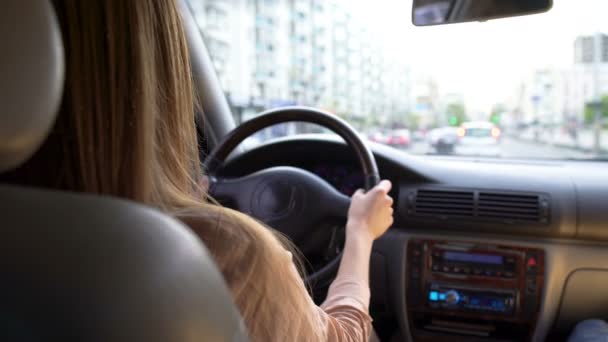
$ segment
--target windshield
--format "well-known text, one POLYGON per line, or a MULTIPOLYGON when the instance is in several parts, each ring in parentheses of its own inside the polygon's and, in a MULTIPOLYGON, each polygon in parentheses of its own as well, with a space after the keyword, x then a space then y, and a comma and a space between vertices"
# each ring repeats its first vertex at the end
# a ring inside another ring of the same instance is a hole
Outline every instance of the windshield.
MULTIPOLYGON (((301 105, 317 107, 344 118, 369 140, 390 146, 406 153, 525 158, 587 159, 608 157, 608 19, 608 0, 555 0, 552 10, 543 14, 479 22, 417 28, 411 24, 411 0, 187 0, 200 28, 237 123, 247 120, 266 109, 292 105, 301 105), (472 144, 469 137, 485 137, 472 144)), ((325 133, 316 127, 305 124, 283 124, 256 135, 257 142, 297 133, 325 133)))

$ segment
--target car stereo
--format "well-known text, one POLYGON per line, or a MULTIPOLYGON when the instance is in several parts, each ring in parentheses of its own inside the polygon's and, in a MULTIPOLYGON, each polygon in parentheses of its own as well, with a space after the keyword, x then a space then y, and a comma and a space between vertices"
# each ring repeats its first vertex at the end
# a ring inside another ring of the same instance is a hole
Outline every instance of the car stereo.
POLYGON ((445 246, 436 248, 432 251, 431 268, 432 272, 440 273, 470 275, 475 276, 511 278, 515 276, 517 265, 517 253, 491 251, 477 252, 468 252, 457 249, 455 250, 445 246))
POLYGON ((474 288, 448 284, 432 283, 427 291, 427 297, 430 308, 448 310, 459 310, 471 312, 488 313, 494 313, 508 315, 514 314, 517 296, 516 291, 512 290, 497 290, 474 288))
POLYGON ((544 279, 544 251, 540 249, 518 246, 493 245, 459 241, 421 240, 409 240, 407 248, 406 289, 407 309, 411 327, 417 332, 432 330, 433 333, 451 331, 463 335, 495 337, 499 336, 525 340, 532 330, 538 315, 544 279))

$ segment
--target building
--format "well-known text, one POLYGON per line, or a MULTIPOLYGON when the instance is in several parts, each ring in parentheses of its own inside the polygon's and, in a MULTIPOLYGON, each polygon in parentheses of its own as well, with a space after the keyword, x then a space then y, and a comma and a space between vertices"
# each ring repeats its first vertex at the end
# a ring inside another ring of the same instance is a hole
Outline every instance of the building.
POLYGON ((438 101, 439 97, 439 88, 435 79, 428 75, 419 74, 414 76, 410 93, 412 106, 412 114, 420 118, 419 126, 424 127, 433 127, 443 125, 445 124, 445 116, 441 114, 438 101))
POLYGON ((508 101, 511 112, 512 122, 527 123, 537 122, 544 125, 559 125, 574 120, 582 123, 585 118, 585 108, 589 102, 595 101, 608 94, 608 35, 600 33, 577 37, 573 44, 573 62, 571 66, 562 69, 554 68, 546 68, 537 70, 524 78, 508 101))
POLYGON ((223 86, 228 87, 231 85, 230 79, 231 73, 229 70, 231 51, 234 47, 233 42, 233 38, 230 33, 236 31, 231 25, 233 21, 231 17, 232 10, 231 5, 224 1, 218 0, 199 0, 189 2, 194 18, 204 35, 205 41, 215 68, 219 79, 223 86))
POLYGON ((364 19, 355 17, 345 1, 305 0, 188 0, 203 34, 212 60, 221 82, 234 109, 244 119, 265 108, 296 104, 319 107, 358 121, 363 121, 370 116, 379 116, 383 122, 396 113, 403 114, 409 112, 409 69, 399 61, 386 55, 380 41, 366 27, 364 19))
POLYGON ((565 110, 569 116, 576 117, 582 120, 584 116, 585 105, 590 102, 598 100, 603 96, 608 94, 608 35, 601 33, 595 33, 597 34, 577 37, 574 43, 574 63, 567 76, 567 94, 565 106, 565 110))
POLYGON ((524 82, 521 91, 520 103, 519 107, 522 114, 520 118, 523 122, 538 122, 547 125, 554 125, 562 123, 567 115, 567 108, 566 104, 568 99, 569 79, 570 71, 551 68, 547 68, 534 71, 524 82))
POLYGON ((598 62, 601 63, 608 63, 608 35, 600 33, 589 36, 580 36, 576 38, 574 45, 574 62, 577 64, 589 64, 598 62))

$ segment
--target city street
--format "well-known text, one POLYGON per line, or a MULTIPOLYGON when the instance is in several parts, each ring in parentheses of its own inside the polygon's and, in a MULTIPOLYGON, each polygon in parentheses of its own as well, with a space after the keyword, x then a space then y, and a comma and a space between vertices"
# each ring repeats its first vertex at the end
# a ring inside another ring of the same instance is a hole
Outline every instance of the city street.
MULTIPOLYGON (((504 137, 499 148, 501 158, 519 158, 542 159, 566 159, 570 158, 577 159, 588 159, 593 157, 592 153, 586 152, 572 148, 562 147, 541 143, 535 143, 530 141, 520 140, 508 137, 504 137)), ((427 142, 416 142, 413 146, 405 151, 415 154, 436 154, 427 142)))

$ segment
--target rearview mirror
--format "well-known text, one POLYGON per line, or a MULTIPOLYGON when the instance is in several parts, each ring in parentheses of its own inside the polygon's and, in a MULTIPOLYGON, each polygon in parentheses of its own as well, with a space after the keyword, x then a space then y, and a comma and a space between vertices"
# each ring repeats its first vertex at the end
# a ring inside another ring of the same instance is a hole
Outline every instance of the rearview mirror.
POLYGON ((437 25, 473 21, 482 21, 500 18, 533 14, 545 12, 549 10, 552 6, 552 0, 413 0, 412 20, 414 25, 419 26, 437 25))

